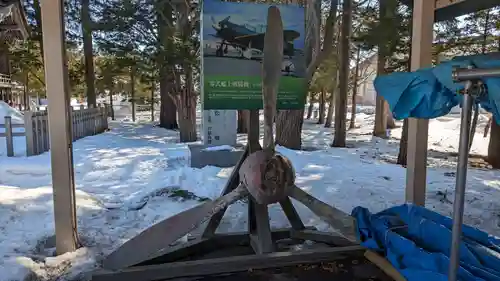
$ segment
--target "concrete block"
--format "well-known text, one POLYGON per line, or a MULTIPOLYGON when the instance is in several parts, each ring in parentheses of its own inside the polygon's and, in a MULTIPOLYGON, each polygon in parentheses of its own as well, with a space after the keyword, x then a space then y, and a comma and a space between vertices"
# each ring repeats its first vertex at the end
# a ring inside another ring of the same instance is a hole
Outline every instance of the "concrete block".
POLYGON ((204 150, 209 147, 215 147, 212 145, 194 144, 192 145, 188 145, 190 152, 190 166, 196 168, 201 168, 209 165, 218 167, 223 168, 235 166, 242 155, 244 151, 244 146, 237 146, 232 150, 204 150))

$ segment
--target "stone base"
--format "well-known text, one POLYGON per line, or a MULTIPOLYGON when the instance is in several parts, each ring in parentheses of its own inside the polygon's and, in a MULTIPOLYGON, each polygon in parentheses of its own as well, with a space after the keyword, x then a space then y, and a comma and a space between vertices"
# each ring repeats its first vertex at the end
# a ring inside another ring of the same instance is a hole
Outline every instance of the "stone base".
POLYGON ((194 168, 202 168, 206 166, 214 166, 224 168, 235 166, 242 155, 244 151, 244 146, 236 146, 233 151, 224 150, 220 150, 208 151, 203 149, 210 147, 213 147, 213 145, 194 144, 192 145, 188 145, 190 152, 190 166, 194 168))

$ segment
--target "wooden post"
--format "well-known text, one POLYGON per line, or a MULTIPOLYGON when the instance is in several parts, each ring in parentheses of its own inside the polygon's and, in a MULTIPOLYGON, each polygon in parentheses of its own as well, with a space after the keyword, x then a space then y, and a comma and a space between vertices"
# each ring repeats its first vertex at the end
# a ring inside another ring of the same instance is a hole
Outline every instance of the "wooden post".
POLYGON ((33 116, 33 112, 31 111, 27 111, 25 112, 24 113, 24 126, 25 130, 26 148, 26 156, 33 156, 34 154, 34 148, 33 127, 33 120, 32 122, 33 116))
POLYGON ((12 120, 10 116, 5 116, 4 120, 5 122, 5 134, 6 140, 7 156, 9 157, 13 157, 14 155, 13 139, 12 124, 12 120))
POLYGON ((44 114, 39 117, 40 125, 40 133, 39 135, 41 144, 41 148, 39 151, 40 154, 49 150, 50 146, 50 141, 48 129, 48 118, 47 114, 44 114))
POLYGON ((63 0, 40 0, 42 15, 42 24, 44 51, 46 89, 50 108, 49 121, 51 157, 55 226, 56 242, 56 253, 61 254, 77 250, 77 227, 75 201, 75 194, 71 132, 71 125, 69 89, 66 55, 64 23, 64 9, 63 0))
POLYGON ((33 119, 34 123, 33 138, 34 136, 34 155, 38 155, 41 154, 40 147, 40 129, 39 116, 45 111, 40 111, 35 114, 33 119))
MULTIPOLYGON (((408 118, 408 152, 406 196, 406 201, 423 206, 425 205, 426 182, 427 149, 428 143, 428 120, 424 119, 408 118)), ((414 71, 420 68, 430 66, 432 63, 433 23, 434 23, 435 1, 421 0, 414 0, 413 13, 411 61, 411 70, 414 71)))

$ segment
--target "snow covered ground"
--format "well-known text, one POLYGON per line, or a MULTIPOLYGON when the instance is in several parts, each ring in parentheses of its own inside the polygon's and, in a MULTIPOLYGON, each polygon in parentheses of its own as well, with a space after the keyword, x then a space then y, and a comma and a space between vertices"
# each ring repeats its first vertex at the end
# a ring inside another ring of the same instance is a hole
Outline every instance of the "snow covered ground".
MULTIPOLYGON (((207 198, 214 199, 219 195, 232 169, 211 167, 196 169, 188 167, 189 152, 186 144, 178 143, 178 133, 161 129, 146 123, 132 123, 123 121, 111 122, 112 130, 100 135, 84 138, 74 143, 74 160, 77 194, 78 216, 78 229, 83 247, 76 252, 53 258, 53 242, 49 238, 54 232, 51 180, 50 153, 28 158, 20 154, 10 158, 0 155, 0 281, 23 280, 27 275, 36 280, 84 280, 104 256, 152 224, 198 204, 207 198)), ((404 202, 405 168, 386 162, 396 157, 400 129, 393 129, 390 140, 372 138, 373 114, 369 110, 357 114, 356 124, 360 127, 348 132, 349 149, 329 148, 333 131, 306 119, 303 133, 304 147, 312 151, 293 151, 278 146, 279 151, 291 159, 297 172, 297 185, 324 201, 349 213, 355 206, 362 205, 373 211, 378 211, 404 202)), ((500 172, 470 168, 467 189, 465 222, 500 237, 500 172)), ((446 215, 451 215, 455 178, 453 160, 431 156, 428 174, 427 207, 446 215)), ((459 120, 457 114, 430 121, 429 148, 442 152, 457 151, 459 120)), ((244 230, 246 225, 245 203, 239 202, 231 207, 222 222, 220 231, 244 230)), ((481 136, 485 121, 482 117, 475 138, 473 153, 484 154, 489 140, 481 136)), ((326 225, 299 203, 294 202, 305 223, 326 229, 326 225)), ((281 227, 287 224, 285 217, 278 206, 272 205, 270 209, 272 227, 281 227)), ((138 114, 139 120, 148 120, 148 112, 138 114)), ((6 140, 0 138, 0 153, 6 140)), ((244 142, 246 138, 240 135, 239 140, 244 142)))

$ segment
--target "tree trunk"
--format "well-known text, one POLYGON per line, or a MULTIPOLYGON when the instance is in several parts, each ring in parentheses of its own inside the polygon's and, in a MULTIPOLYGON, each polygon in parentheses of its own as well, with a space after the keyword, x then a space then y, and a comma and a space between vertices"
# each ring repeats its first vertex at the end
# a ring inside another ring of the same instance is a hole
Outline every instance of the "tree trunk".
POLYGON ((402 131, 402 135, 400 141, 400 145, 397 163, 405 167, 406 167, 407 163, 407 153, 408 133, 408 119, 404 119, 402 131))
POLYGON ((248 110, 238 110, 238 122, 237 133, 242 133, 240 134, 246 133, 244 134, 248 133, 249 112, 248 110))
POLYGON ((385 105, 386 109, 385 109, 387 113, 387 129, 393 129, 397 127, 395 121, 394 117, 393 117, 392 113, 389 108, 389 106, 387 102, 385 102, 385 105))
POLYGON ((154 109, 155 103, 155 94, 156 84, 154 83, 152 83, 151 96, 151 122, 154 122, 155 120, 155 113, 154 109))
POLYGON ((24 100, 23 102, 24 106, 24 110, 29 110, 29 93, 28 95, 29 89, 29 72, 27 72, 25 73, 24 90, 24 100))
POLYGON ((135 70, 131 66, 130 73, 130 92, 131 96, 132 114, 132 121, 135 122, 136 120, 136 111, 135 106, 136 102, 135 97, 135 79, 134 75, 135 70))
MULTIPOLYGON (((276 143, 291 149, 301 149, 301 135, 304 118, 304 110, 303 108, 299 110, 280 110, 276 118, 276 143)), ((310 11, 314 11, 319 16, 315 18, 311 17, 307 22, 306 27, 306 37, 311 39, 306 40, 305 52, 306 64, 312 71, 308 70, 306 74, 307 85, 309 86, 315 71, 322 61, 317 60, 313 62, 313 42, 315 42, 314 38, 318 38, 320 35, 320 28, 314 29, 309 27, 316 25, 319 27, 321 20, 321 1, 311 1, 306 6, 306 16, 311 15, 310 11)), ((329 41, 329 38, 333 38, 333 25, 334 27, 337 8, 338 0, 331 1, 331 5, 325 28, 324 40, 329 41)), ((290 2, 297 4, 299 1, 294 0, 290 2)), ((318 50, 316 50, 316 56, 318 56, 318 50)))
POLYGON ((489 119, 485 126, 483 134, 483 137, 486 138, 491 127, 492 121, 493 121, 493 117, 494 116, 490 115, 489 119))
POLYGON ((492 167, 496 169, 500 169, 500 127, 496 122, 494 118, 493 119, 491 123, 490 134, 490 140, 488 148, 488 161, 492 166, 492 167))
POLYGON ((348 90, 349 74, 349 69, 350 37, 352 22, 352 0, 344 0, 342 4, 342 20, 340 44, 340 58, 339 81, 339 92, 337 97, 337 101, 335 109, 334 138, 332 145, 332 147, 346 147, 346 111, 348 90))
POLYGON ((314 107, 314 94, 312 91, 309 97, 309 103, 307 113, 306 119, 311 119, 314 107))
POLYGON ((160 127, 171 130, 178 129, 177 118, 177 110, 176 105, 172 97, 169 93, 173 87, 175 77, 171 76, 175 74, 169 72, 168 51, 173 49, 172 43, 171 32, 168 26, 172 24, 173 21, 172 16, 172 5, 161 5, 160 0, 155 8, 157 11, 157 21, 160 50, 160 55, 158 55, 156 63, 160 71, 160 127))
MULTIPOLYGON (((339 67, 336 67, 332 78, 333 78, 332 85, 333 85, 332 90, 332 91, 329 102, 329 106, 325 123, 324 127, 326 128, 330 128, 332 124, 334 111, 335 109, 335 105, 336 95, 338 95, 339 91, 339 67)), ((340 50, 342 46, 338 46, 340 47, 336 49, 337 60, 340 60, 339 59, 341 55, 341 50, 340 50)))
POLYGON ((83 39, 83 45, 85 65, 85 75, 86 89, 87 103, 88 107, 96 107, 97 105, 96 99, 95 84, 94 64, 93 59, 92 32, 92 24, 90 14, 90 0, 81 0, 81 24, 83 39))
POLYGON ((276 143, 280 145, 288 148, 297 150, 301 149, 301 134, 303 122, 304 110, 280 110, 277 116, 276 121, 276 143))
POLYGON ((186 79, 185 83, 185 87, 181 94, 179 98, 179 120, 180 138, 180 142, 193 142, 197 140, 196 125, 196 98, 193 93, 193 77, 192 70, 191 66, 188 64, 184 66, 185 75, 186 79))
POLYGON ((161 102, 160 111, 160 127, 167 129, 172 130, 178 129, 177 119, 177 115, 176 113, 177 109, 173 99, 171 95, 169 94, 170 90, 169 89, 172 85, 171 81, 169 76, 165 74, 166 73, 162 73, 160 79, 160 104, 161 102))
POLYGON ((356 99, 358 84, 358 79, 359 73, 358 75, 359 70, 360 56, 361 47, 358 47, 357 50, 356 62, 354 78, 353 83, 353 88, 351 102, 351 115, 349 129, 353 129, 355 128, 356 108, 356 99))
POLYGON ((326 100, 326 94, 324 89, 322 89, 320 94, 319 107, 319 116, 317 124, 323 124, 325 121, 326 100))
POLYGON ((111 89, 113 88, 109 89, 109 95, 110 111, 112 120, 115 120, 114 110, 113 103, 113 89, 111 89))
POLYGON ((37 38, 35 39, 38 41, 40 48, 41 58, 42 64, 44 61, 44 49, 42 33, 42 28, 41 11, 40 0, 34 0, 33 3, 34 13, 34 17, 36 22, 35 26, 35 30, 37 38))
MULTIPOLYGON (((377 92, 376 100, 376 104, 375 121, 373 135, 379 137, 383 138, 387 138, 387 110, 386 103, 382 96, 377 92)), ((388 41, 380 39, 381 43, 378 45, 377 66, 377 76, 385 74, 385 69, 386 61, 388 54, 388 41)), ((388 21, 388 10, 389 6, 386 0, 380 0, 379 3, 379 24, 382 25, 388 21)))
MULTIPOLYGON (((405 119, 403 123, 402 133, 399 146, 399 150, 397 164, 399 164, 405 167, 407 166, 407 157, 408 135, 408 119, 405 119)), ((411 70, 411 57, 412 59, 411 47, 407 63, 407 71, 410 72, 411 70)), ((410 24, 410 37, 409 41, 411 44, 412 40, 412 27, 410 24)))
POLYGON ((373 135, 382 138, 387 138, 387 113, 385 101, 382 96, 377 93, 376 102, 375 123, 373 135))
POLYGON ((327 111, 326 118, 324 126, 326 128, 330 128, 332 124, 333 120, 333 115, 335 108, 335 98, 338 91, 338 89, 334 89, 331 94, 330 97, 328 104, 329 106, 327 111))

